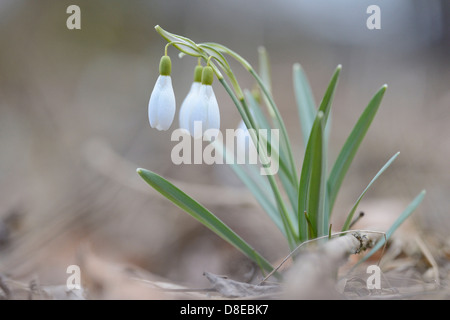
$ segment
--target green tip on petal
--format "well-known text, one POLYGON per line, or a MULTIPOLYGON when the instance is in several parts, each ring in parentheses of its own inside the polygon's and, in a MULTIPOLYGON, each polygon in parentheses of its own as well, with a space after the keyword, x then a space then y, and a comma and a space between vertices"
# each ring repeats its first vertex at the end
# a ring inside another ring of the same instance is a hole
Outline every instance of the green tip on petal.
POLYGON ((159 69, 160 75, 167 76, 169 76, 171 73, 171 61, 169 56, 163 56, 160 61, 160 64, 159 69))
POLYGON ((203 68, 202 75, 202 84, 207 85, 212 85, 213 81, 213 71, 211 67, 207 66, 203 68))
POLYGON ((201 65, 197 65, 194 72, 194 82, 201 82, 202 80, 202 75, 203 67, 201 65))

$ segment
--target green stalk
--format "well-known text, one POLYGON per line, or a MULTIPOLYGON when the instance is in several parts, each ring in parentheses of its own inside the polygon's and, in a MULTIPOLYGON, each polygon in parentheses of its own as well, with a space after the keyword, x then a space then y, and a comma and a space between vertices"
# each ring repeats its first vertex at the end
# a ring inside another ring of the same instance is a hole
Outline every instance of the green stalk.
POLYGON ((292 152, 291 145, 284 122, 278 109, 269 91, 264 83, 250 63, 246 61, 243 57, 226 47, 222 45, 214 43, 208 43, 200 45, 201 46, 206 45, 229 55, 237 61, 254 77, 261 89, 263 93, 269 102, 269 114, 274 114, 279 128, 281 130, 283 139, 283 145, 286 149, 291 168, 291 179, 294 185, 298 190, 297 172, 295 163, 294 158, 292 152))
MULTIPOLYGON (((267 175, 268 180, 273 192, 283 223, 286 233, 288 242, 291 249, 295 249, 297 241, 297 237, 291 220, 288 212, 283 200, 279 189, 274 178, 274 175, 267 175)), ((232 99, 237 108, 241 115, 247 127, 249 128, 253 127, 245 111, 245 100, 239 100, 234 93, 226 81, 222 78, 218 80, 223 85, 225 89, 232 99)), ((249 133, 251 135, 253 142, 256 147, 258 144, 258 139, 254 131, 250 130, 249 133)), ((263 152, 259 153, 264 163, 268 162, 267 156, 263 150, 261 150, 263 152)))
MULTIPOLYGON (((287 166, 284 160, 284 154, 272 148, 269 137, 269 135, 267 141, 263 141, 263 143, 267 143, 269 148, 271 152, 275 152, 275 156, 279 157, 280 161, 279 163, 281 171, 279 175, 283 187, 288 195, 293 195, 297 193, 295 189, 295 184, 292 183, 292 176, 290 170, 287 166)), ((265 129, 270 131, 272 128, 269 123, 266 117, 263 113, 260 105, 253 96, 248 90, 244 90, 245 97, 249 104, 252 115, 254 118, 259 130, 259 128, 265 129)), ((297 199, 295 197, 295 201, 292 202, 293 208, 296 208, 297 203, 297 199)))
MULTIPOLYGON (((284 161, 280 158, 280 172, 278 175, 282 186, 288 197, 292 210, 291 214, 293 221, 297 220, 296 214, 293 212, 297 213, 298 198, 298 193, 295 187, 292 183, 291 174, 284 161)), ((270 125, 268 120, 262 111, 259 102, 255 98, 248 90, 244 90, 244 93, 249 104, 252 115, 255 117, 255 121, 259 126, 260 128, 268 130, 272 129, 270 125)), ((281 157, 277 151, 272 147, 269 141, 262 143, 267 143, 271 150, 271 155, 281 157)))
POLYGON ((291 175, 292 173, 291 179, 297 190, 298 186, 297 177, 297 172, 295 162, 292 151, 290 140, 284 122, 278 109, 270 93, 266 87, 262 80, 252 67, 249 71, 251 75, 255 78, 262 90, 264 94, 267 98, 275 114, 278 124, 280 130, 281 130, 288 157, 291 167, 291 175))

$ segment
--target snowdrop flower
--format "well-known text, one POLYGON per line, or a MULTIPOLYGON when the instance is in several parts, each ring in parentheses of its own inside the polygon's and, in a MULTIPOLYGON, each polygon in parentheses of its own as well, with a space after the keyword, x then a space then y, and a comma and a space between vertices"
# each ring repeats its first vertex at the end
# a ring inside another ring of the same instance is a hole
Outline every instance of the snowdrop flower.
POLYGON ((189 119, 190 111, 195 104, 201 87, 201 83, 202 73, 203 68, 201 65, 197 65, 194 72, 194 81, 191 86, 190 90, 188 93, 181 106, 179 116, 179 122, 180 128, 184 129, 189 131, 189 122, 188 124, 189 119))
POLYGON ((186 128, 195 139, 201 138, 208 129, 208 137, 209 139, 217 137, 220 126, 220 114, 218 104, 212 87, 213 77, 213 71, 211 67, 207 66, 203 68, 202 75, 202 83, 196 95, 195 93, 190 98, 185 106, 186 109, 180 115, 180 126, 186 128), (209 129, 217 129, 214 131, 209 129))
POLYGON ((175 97, 170 76, 171 70, 171 64, 170 57, 166 55, 161 58, 160 65, 160 75, 157 80, 149 100, 148 113, 149 120, 151 127, 160 130, 168 130, 172 123, 174 118, 176 106, 175 97))
POLYGON ((244 121, 241 119, 236 130, 237 150, 237 164, 245 164, 246 157, 248 156, 248 164, 256 164, 258 157, 257 150, 250 135, 250 133, 246 126, 244 121))

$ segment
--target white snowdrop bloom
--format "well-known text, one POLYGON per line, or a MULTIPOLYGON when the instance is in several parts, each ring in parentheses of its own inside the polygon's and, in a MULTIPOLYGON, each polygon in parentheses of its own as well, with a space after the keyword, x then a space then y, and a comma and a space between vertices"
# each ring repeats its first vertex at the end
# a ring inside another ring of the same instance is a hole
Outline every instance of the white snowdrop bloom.
POLYGON ((242 119, 238 125, 236 132, 237 148, 237 163, 242 164, 246 163, 246 157, 248 157, 248 163, 252 164, 256 164, 258 159, 257 150, 250 135, 249 131, 246 126, 244 121, 242 119))
MULTIPOLYGON (((248 142, 251 141, 251 137, 250 136, 247 128, 244 121, 241 119, 237 127, 236 132, 236 137, 238 144, 238 146, 242 146, 245 147, 248 142)), ((241 151, 245 151, 245 149, 241 150, 238 150, 238 152, 241 151)))
POLYGON ((218 104, 212 86, 213 73, 212 68, 207 66, 208 67, 203 68, 202 77, 202 83, 198 92, 198 94, 194 94, 189 100, 185 110, 180 115, 180 125, 182 128, 186 128, 195 139, 202 138, 206 131, 210 132, 209 138, 217 137, 220 126, 220 114, 218 104), (217 132, 212 133, 210 129, 216 129, 217 132))
POLYGON ((160 75, 157 80, 153 90, 151 94, 148 106, 148 116, 151 127, 160 130, 168 130, 172 123, 175 115, 176 103, 170 75, 171 67, 170 58, 167 56, 163 56, 160 65, 160 75))
POLYGON ((188 93, 181 106, 179 116, 179 122, 180 128, 184 129, 189 131, 189 115, 193 105, 195 105, 201 86, 201 80, 203 67, 199 65, 195 68, 194 75, 194 81, 191 86, 190 90, 188 93))

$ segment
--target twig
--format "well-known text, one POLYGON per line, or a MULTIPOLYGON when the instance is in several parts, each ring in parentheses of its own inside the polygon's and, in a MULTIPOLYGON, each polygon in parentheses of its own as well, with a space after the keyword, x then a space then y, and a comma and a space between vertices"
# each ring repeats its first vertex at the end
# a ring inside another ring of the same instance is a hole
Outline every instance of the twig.
MULTIPOLYGON (((325 235, 327 236, 322 236, 314 239, 308 240, 304 242, 299 245, 283 259, 281 263, 268 274, 259 284, 260 285, 261 285, 270 278, 273 274, 279 270, 284 263, 296 253, 298 249, 309 243, 313 242, 330 237, 329 235, 325 235)), ((341 232, 334 233, 330 236, 332 237, 339 236, 337 235, 347 234, 351 232, 373 233, 378 234, 383 234, 385 237, 385 232, 376 231, 368 230, 348 230, 341 232)), ((363 245, 363 244, 359 238, 360 244, 360 248, 357 249, 361 250, 363 245)))
POLYGON ((9 300, 11 296, 11 292, 9 288, 4 282, 3 278, 0 274, 0 289, 2 289, 5 295, 5 299, 8 300, 9 300))
POLYGON ((425 243, 419 236, 420 235, 415 235, 415 240, 419 247, 422 252, 430 264, 431 264, 435 278, 435 283, 438 288, 440 286, 440 282, 439 269, 436 261, 431 253, 425 243))

